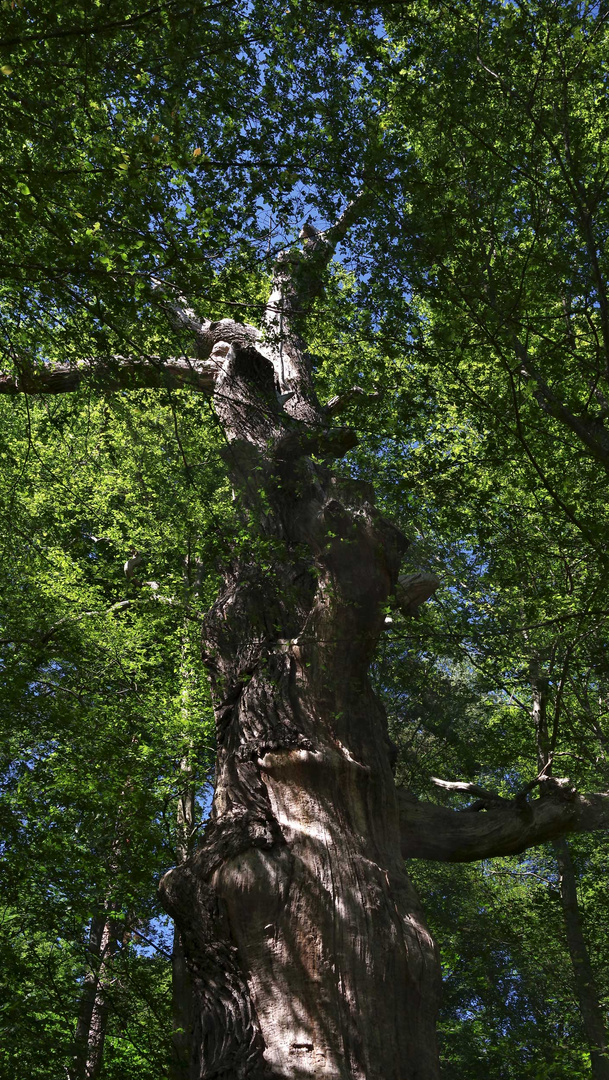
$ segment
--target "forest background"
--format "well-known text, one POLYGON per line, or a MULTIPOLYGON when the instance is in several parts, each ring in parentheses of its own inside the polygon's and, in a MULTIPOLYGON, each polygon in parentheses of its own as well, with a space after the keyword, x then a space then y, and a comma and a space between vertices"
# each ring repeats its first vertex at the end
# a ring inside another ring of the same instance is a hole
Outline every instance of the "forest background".
MULTIPOLYGON (((278 251, 295 242, 303 222, 330 223, 364 184, 373 194, 366 217, 348 233, 327 273, 325 292, 303 316, 322 400, 360 387, 343 414, 360 439, 340 468, 374 483, 380 506, 409 536, 408 569, 436 573, 442 585, 416 621, 391 610, 373 673, 399 750, 397 777, 421 798, 465 807, 471 793, 439 789, 432 778, 466 782, 507 799, 552 770, 581 790, 607 790, 608 615, 606 482, 609 460, 608 139, 609 10, 604 3, 415 2, 405 5, 278 3, 23 2, 2 4, 0 23, 1 160, 0 345, 2 351, 0 675, 2 682, 1 1076, 156 1080, 175 1069, 181 962, 156 894, 159 877, 196 846, 213 782, 214 724, 199 643, 201 619, 215 597, 222 558, 252 540, 235 509, 221 454, 222 436, 208 399, 159 374, 158 386, 122 387, 119 361, 89 364, 89 359, 139 354, 166 360, 189 350, 168 309, 168 295, 185 295, 201 317, 257 321, 278 251), (36 393, 44 365, 69 363, 80 386, 70 395, 36 393)), ((440 1037, 447 1075, 460 1078, 587 1077, 606 1036, 609 978, 606 836, 596 832, 514 856, 462 866, 412 862, 411 868, 440 947, 445 978, 440 1037)))

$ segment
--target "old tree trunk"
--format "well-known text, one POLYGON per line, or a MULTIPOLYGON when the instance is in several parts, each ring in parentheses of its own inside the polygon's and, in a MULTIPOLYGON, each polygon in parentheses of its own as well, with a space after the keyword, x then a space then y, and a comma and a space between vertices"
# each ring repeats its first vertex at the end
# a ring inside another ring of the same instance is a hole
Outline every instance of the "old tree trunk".
MULTIPOLYGON (((407 856, 463 861, 516 852, 567 832, 608 826, 609 800, 605 794, 584 796, 540 773, 540 797, 529 800, 534 784, 512 803, 475 788, 479 813, 464 814, 417 801, 395 787, 385 713, 371 686, 368 671, 384 622, 385 606, 390 599, 408 615, 429 593, 420 584, 407 596, 398 574, 408 539, 375 509, 373 492, 367 483, 336 476, 330 464, 355 444, 353 432, 330 424, 342 401, 320 408, 305 348, 297 333, 298 314, 320 287, 320 272, 366 196, 360 196, 328 233, 304 227, 301 248, 280 255, 262 332, 230 321, 200 324, 188 309, 174 307, 174 316, 194 331, 207 362, 195 376, 212 380, 215 408, 227 437, 225 458, 235 490, 249 522, 257 553, 226 566, 224 590, 207 616, 202 641, 216 709, 218 754, 213 812, 198 852, 163 878, 161 895, 179 927, 196 992, 191 1077, 362 1080, 434 1080, 440 1075, 434 1029, 440 982, 437 954, 403 861, 407 856)), ((443 784, 462 791, 469 784, 443 784)))
POLYGON ((225 565, 224 589, 204 621, 203 648, 215 703, 218 751, 213 809, 200 847, 163 878, 160 894, 176 923, 194 991, 190 1080, 306 1080, 438 1080, 435 1024, 440 982, 437 955, 403 862, 409 857, 462 862, 510 854, 576 832, 609 828, 609 793, 582 794, 543 771, 511 801, 466 782, 436 781, 443 789, 477 797, 467 813, 424 802, 395 786, 385 714, 367 675, 390 600, 409 615, 430 593, 423 581, 397 580, 407 538, 375 509, 373 491, 366 483, 337 476, 330 466, 356 443, 353 433, 332 423, 345 401, 336 399, 323 409, 317 400, 305 347, 297 332, 299 313, 321 287, 322 271, 353 218, 367 207, 364 193, 325 234, 305 226, 300 247, 280 254, 262 330, 232 321, 201 322, 182 300, 166 303, 172 318, 193 332, 196 358, 114 357, 78 367, 60 365, 0 378, 0 393, 53 394, 73 391, 91 370, 101 386, 179 386, 212 393, 216 413, 226 435, 225 460, 252 539, 251 552, 225 565))
MULTIPOLYGON (((216 343, 211 357, 220 364, 214 391, 215 408, 227 435, 226 462, 255 533, 269 551, 266 569, 255 559, 240 558, 226 570, 224 589, 205 621, 204 652, 211 676, 218 730, 218 757, 213 811, 201 847, 193 858, 167 875, 162 884, 164 902, 180 928, 196 991, 193 1076, 304 1078, 431 1078, 438 1075, 433 1030, 439 978, 435 950, 404 867, 400 844, 400 824, 385 715, 369 684, 368 669, 384 620, 384 606, 396 583, 406 538, 377 512, 368 484, 336 478, 328 464, 354 444, 351 433, 330 426, 312 388, 306 353, 289 325, 293 306, 302 297, 307 258, 284 256, 269 307, 266 345, 232 333, 230 341, 216 343)), ((304 249, 313 269, 329 243, 321 236, 304 249)))

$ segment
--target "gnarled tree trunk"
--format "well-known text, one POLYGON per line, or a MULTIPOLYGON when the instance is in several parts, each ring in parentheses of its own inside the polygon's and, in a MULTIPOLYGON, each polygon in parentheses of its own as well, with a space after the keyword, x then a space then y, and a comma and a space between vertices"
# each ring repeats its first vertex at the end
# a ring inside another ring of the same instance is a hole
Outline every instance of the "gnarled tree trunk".
MULTIPOLYGON (((335 399, 322 409, 315 396, 310 364, 296 330, 299 311, 320 287, 321 274, 336 245, 370 197, 363 194, 350 205, 336 225, 324 234, 306 226, 301 250, 281 254, 262 331, 233 321, 203 322, 181 301, 167 304, 172 316, 194 333, 195 358, 115 357, 93 361, 84 369, 61 365, 20 379, 0 375, 0 392, 56 394, 72 391, 90 371, 111 390, 118 385, 179 386, 213 392, 216 411, 227 437, 226 461, 253 536, 253 550, 226 564, 224 589, 205 620, 203 646, 216 708, 218 751, 214 804, 201 846, 162 879, 161 895, 178 928, 194 993, 190 1080, 306 1080, 439 1080, 434 1024, 440 983, 437 956, 404 866, 404 858, 467 861, 514 853, 570 833, 609 828, 609 793, 581 794, 540 766, 539 776, 511 801, 469 782, 435 781, 443 789, 477 796, 467 813, 424 802, 394 787, 384 710, 369 686, 368 669, 384 620, 384 605, 390 596, 407 615, 436 587, 433 581, 397 581, 406 538, 377 512, 369 485, 333 475, 329 464, 354 444, 353 433, 330 425, 346 399, 335 399)), ((541 764, 547 762, 547 734, 535 715, 541 764)))
POLYGON ((373 493, 366 483, 336 478, 327 463, 353 445, 352 433, 329 427, 312 389, 307 357, 290 323, 293 312, 332 246, 325 237, 308 235, 304 253, 281 258, 266 324, 271 343, 254 345, 244 336, 216 342, 211 358, 220 365, 213 400, 228 438, 225 461, 248 514, 259 552, 225 567, 225 588, 204 623, 204 653, 211 676, 219 736, 214 809, 197 855, 165 876, 161 893, 180 930, 196 993, 194 1077, 340 1078, 344 1080, 434 1080, 438 1075, 434 1028, 439 979, 437 957, 401 856, 399 815, 384 711, 371 689, 367 671, 384 622, 384 604, 395 587, 406 540, 374 507, 373 493))

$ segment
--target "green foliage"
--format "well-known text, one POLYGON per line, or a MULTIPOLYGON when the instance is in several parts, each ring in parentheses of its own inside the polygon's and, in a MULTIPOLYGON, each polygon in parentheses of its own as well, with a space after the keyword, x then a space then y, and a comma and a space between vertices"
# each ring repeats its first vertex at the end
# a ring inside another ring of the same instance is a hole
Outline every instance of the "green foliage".
MULTIPOLYGON (((355 403, 350 414, 362 437, 351 466, 374 483, 380 504, 412 540, 404 568, 439 573, 443 586, 415 624, 395 611, 377 660, 376 679, 388 705, 391 733, 399 748, 399 776, 423 798, 441 799, 430 778, 467 779, 511 797, 537 776, 536 736, 531 714, 531 668, 538 664, 548 695, 548 741, 555 775, 568 776, 580 790, 606 790, 607 634, 608 629, 606 412, 609 393, 605 316, 607 177, 605 140, 607 28, 600 6, 500 3, 420 3, 386 9, 384 150, 396 168, 389 184, 378 186, 378 204, 365 249, 373 272, 338 274, 328 304, 328 324, 316 324, 321 381, 327 396, 356 384, 381 392, 373 407, 355 403), (338 331, 329 345, 331 320, 338 331)), ((416 867, 415 874, 445 959, 446 975, 443 1023, 445 1066, 452 1076, 584 1076, 590 1070, 556 892, 554 856, 534 853, 519 863, 475 868, 416 867)), ((578 883, 585 930, 606 1015, 605 906, 590 903, 587 863, 580 858, 578 883)), ((589 849, 596 873, 603 864, 603 841, 590 836, 577 850, 589 849)), ((362 247, 351 265, 364 270, 362 247)))
MULTIPOLYGON (((412 538, 404 568, 437 571, 443 587, 415 623, 394 612, 374 669, 399 751, 398 777, 422 797, 438 798, 431 776, 471 780, 511 796, 538 773, 530 687, 532 659, 547 680, 553 768, 583 789, 607 789, 605 722, 609 692, 606 461, 608 318, 607 23, 603 5, 499 2, 320 7, 307 2, 147 5, 136 0, 96 0, 94 4, 4 3, 0 13, 0 102, 4 122, 0 166, 0 343, 3 369, 19 373, 43 363, 143 352, 167 358, 192 347, 167 318, 157 279, 177 287, 206 317, 257 320, 266 296, 271 258, 307 217, 330 222, 367 177, 377 194, 371 219, 354 228, 303 323, 323 400, 357 385, 379 396, 346 410, 361 440, 342 468, 374 482, 379 506, 412 538)), ((175 811, 185 759, 203 793, 214 756, 211 712, 198 650, 200 620, 213 599, 222 560, 249 544, 268 575, 275 557, 234 514, 221 457, 221 436, 204 397, 179 391, 102 393, 93 378, 78 394, 44 400, 2 400, 0 433, 2 878, 0 889, 2 972, 0 1073, 23 1078, 66 1075, 86 960, 84 945, 92 917, 109 907, 120 924, 103 1076, 157 1078, 166 1074, 169 1051, 168 972, 156 898, 157 877, 175 861, 175 811), (129 579, 123 563, 142 557, 129 579)), ((590 1072, 559 911, 551 852, 481 866, 413 869, 442 951, 445 979, 442 1033, 445 1068, 455 1080, 584 1077, 590 1072)), ((604 1005, 609 991, 603 847, 590 836, 575 846, 585 928, 604 1005)))
POLYGON ((532 856, 465 867, 435 867, 418 863, 413 876, 426 898, 428 916, 442 946, 444 988, 440 1028, 443 1063, 456 1078, 500 1077, 505 1080, 523 1077, 588 1077, 589 1062, 569 974, 569 958, 562 938, 560 911, 552 891, 555 878, 551 860, 532 856))
POLYGON ((194 783, 203 794, 214 756, 213 720, 197 643, 199 623, 217 584, 216 560, 231 529, 214 428, 200 424, 202 402, 177 393, 180 439, 176 438, 175 402, 143 391, 104 399, 87 394, 44 402, 3 402, 3 489, 8 495, 2 514, 2 816, 4 836, 2 902, 6 914, 3 1052, 7 1071, 18 1060, 21 1075, 45 1075, 50 1061, 39 1032, 51 1040, 57 1076, 69 1062, 85 958, 84 942, 91 917, 105 909, 115 912, 122 943, 112 965, 111 1013, 105 1076, 158 1076, 167 1058, 170 1029, 167 962, 151 948, 142 953, 138 931, 158 944, 157 878, 175 862, 176 801, 181 791, 180 764, 187 759, 194 783), (137 576, 127 579, 122 565, 137 549, 144 558, 137 576))
POLYGON ((209 315, 255 318, 259 300, 246 285, 246 274, 270 259, 307 213, 334 215, 338 202, 352 195, 361 179, 371 107, 366 90, 376 59, 367 44, 374 21, 371 15, 352 11, 348 16, 307 3, 172 3, 151 8, 140 0, 104 0, 89 6, 43 1, 3 6, 0 12, 0 99, 4 128, 0 167, 3 250, 0 262, 0 312, 4 320, 3 366, 20 369, 52 359, 81 361, 88 356, 141 351, 164 355, 176 349, 176 332, 170 332, 153 280, 169 280, 209 315))

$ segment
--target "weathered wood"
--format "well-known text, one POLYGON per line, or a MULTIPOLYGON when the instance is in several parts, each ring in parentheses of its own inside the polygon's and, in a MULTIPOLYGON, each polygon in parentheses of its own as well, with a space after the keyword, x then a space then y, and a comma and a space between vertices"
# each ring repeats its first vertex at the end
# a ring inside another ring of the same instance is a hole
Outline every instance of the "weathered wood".
POLYGON ((420 801, 404 790, 398 791, 402 835, 402 852, 405 858, 419 858, 436 861, 467 862, 505 855, 512 855, 571 833, 609 829, 609 793, 581 794, 566 786, 547 779, 540 797, 532 800, 505 800, 500 806, 495 799, 486 809, 456 811, 446 807, 420 801))
MULTIPOLYGON (((399 580, 400 562, 408 541, 377 512, 369 484, 333 476, 328 464, 355 444, 352 431, 332 427, 315 394, 311 367, 300 333, 302 312, 321 287, 321 272, 348 225, 367 200, 353 202, 332 231, 303 230, 303 247, 280 255, 262 330, 228 320, 212 323, 201 319, 181 301, 167 303, 174 320, 192 332, 196 352, 209 360, 116 359, 89 365, 97 386, 180 385, 213 393, 214 408, 228 440, 224 454, 234 489, 251 524, 252 548, 224 566, 224 585, 203 626, 203 650, 212 683, 218 746, 214 803, 199 849, 164 877, 160 893, 178 928, 195 995, 190 1080, 439 1080, 434 1028, 440 980, 437 955, 404 865, 404 857, 464 861, 517 852, 567 833, 609 827, 609 794, 581 795, 556 781, 539 778, 540 797, 501 801, 482 790, 477 813, 421 803, 395 789, 385 713, 370 684, 368 669, 383 627, 386 604, 400 597, 409 615, 437 586, 437 578, 399 580)), ((64 392, 80 384, 85 369, 64 366, 0 383, 2 393, 64 392)))
POLYGON ((334 477, 326 463, 353 445, 351 432, 333 429, 315 396, 308 357, 298 334, 299 314, 317 286, 315 276, 331 255, 332 243, 308 226, 303 247, 280 256, 267 312, 264 344, 225 338, 213 351, 223 363, 215 384, 214 407, 229 440, 225 455, 232 482, 250 519, 253 537, 273 546, 272 565, 266 570, 253 554, 225 567, 225 587, 204 622, 204 656, 210 672, 217 721, 218 753, 213 811, 198 853, 164 877, 161 894, 181 933, 197 997, 192 1077, 273 1077, 280 1080, 320 1077, 336 1080, 438 1080, 434 1027, 439 987, 438 959, 401 856, 398 808, 385 715, 368 679, 368 668, 384 624, 384 607, 396 585, 406 538, 377 512, 369 484, 334 477))
POLYGON ((153 356, 124 357, 116 356, 111 358, 92 358, 76 365, 60 364, 37 368, 33 370, 25 369, 18 375, 0 374, 0 393, 14 395, 22 393, 52 395, 73 392, 88 380, 106 392, 138 388, 186 388, 212 393, 218 367, 217 363, 184 357, 163 359, 153 356))
POLYGON ((438 1076, 433 1027, 439 986, 437 956, 401 857, 398 812, 385 715, 368 680, 368 668, 384 622, 384 604, 395 585, 406 540, 374 507, 368 484, 339 479, 289 438, 299 423, 304 441, 314 433, 311 426, 286 415, 275 394, 272 364, 253 349, 230 349, 216 385, 216 410, 231 440, 225 455, 233 483, 250 513, 254 532, 275 544, 272 570, 264 572, 255 560, 240 560, 226 569, 224 590, 205 620, 204 652, 211 675, 218 730, 218 762, 212 815, 200 849, 185 867, 176 867, 162 882, 164 901, 180 928, 198 997, 197 1039, 200 1049, 193 1076, 330 1077, 343 1080, 432 1080, 438 1076))

